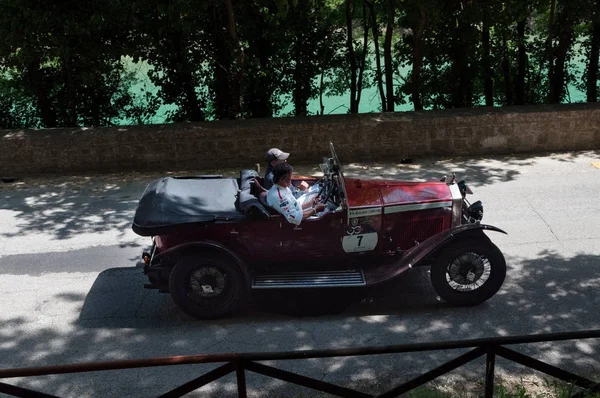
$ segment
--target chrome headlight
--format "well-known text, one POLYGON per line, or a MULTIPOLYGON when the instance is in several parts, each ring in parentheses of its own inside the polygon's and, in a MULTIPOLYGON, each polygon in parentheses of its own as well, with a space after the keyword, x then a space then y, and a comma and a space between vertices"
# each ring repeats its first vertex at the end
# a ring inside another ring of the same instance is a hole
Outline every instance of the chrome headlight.
POLYGON ((477 201, 470 205, 468 207, 466 211, 466 215, 465 215, 470 223, 480 222, 482 220, 483 216, 483 206, 481 201, 477 201))

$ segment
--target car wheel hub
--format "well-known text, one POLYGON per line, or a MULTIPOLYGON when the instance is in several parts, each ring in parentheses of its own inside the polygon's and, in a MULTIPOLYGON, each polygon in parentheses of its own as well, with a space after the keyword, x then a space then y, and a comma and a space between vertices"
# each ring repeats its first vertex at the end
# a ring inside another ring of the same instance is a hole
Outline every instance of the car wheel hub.
POLYGON ((225 290, 226 284, 226 275, 215 267, 202 267, 192 272, 189 283, 191 292, 203 298, 209 298, 218 296, 225 290))
POLYGON ((473 252, 469 252, 459 256, 449 263, 447 270, 447 282, 453 290, 460 291, 472 291, 477 289, 483 285, 490 277, 491 267, 489 260, 485 257, 473 252))

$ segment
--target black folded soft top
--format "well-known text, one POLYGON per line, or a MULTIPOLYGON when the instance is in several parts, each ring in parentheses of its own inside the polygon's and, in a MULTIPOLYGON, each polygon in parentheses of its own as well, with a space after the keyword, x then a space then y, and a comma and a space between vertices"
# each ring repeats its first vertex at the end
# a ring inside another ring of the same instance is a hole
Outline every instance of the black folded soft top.
POLYGON ((132 227, 135 233, 142 236, 151 236, 169 232, 175 226, 185 224, 197 224, 236 220, 245 218, 244 214, 236 209, 236 201, 239 188, 237 179, 231 178, 182 177, 165 177, 154 181, 148 185, 139 202, 134 218, 132 227))

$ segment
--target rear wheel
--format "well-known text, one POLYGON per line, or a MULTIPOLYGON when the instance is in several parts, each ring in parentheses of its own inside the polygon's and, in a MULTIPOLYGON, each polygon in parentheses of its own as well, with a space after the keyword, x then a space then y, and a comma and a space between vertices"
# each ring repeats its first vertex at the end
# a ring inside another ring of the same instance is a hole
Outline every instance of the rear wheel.
POLYGON ((185 257, 178 261, 171 272, 169 280, 169 288, 172 299, 178 307, 188 314, 199 319, 212 319, 226 316, 239 309, 247 290, 244 281, 243 275, 237 264, 223 255, 213 254, 198 254, 185 257))
POLYGON ((487 300, 497 293, 504 281, 506 274, 506 265, 504 257, 498 248, 486 238, 482 238, 453 243, 439 253, 431 268, 431 278, 434 289, 443 300, 453 305, 477 305, 487 300))

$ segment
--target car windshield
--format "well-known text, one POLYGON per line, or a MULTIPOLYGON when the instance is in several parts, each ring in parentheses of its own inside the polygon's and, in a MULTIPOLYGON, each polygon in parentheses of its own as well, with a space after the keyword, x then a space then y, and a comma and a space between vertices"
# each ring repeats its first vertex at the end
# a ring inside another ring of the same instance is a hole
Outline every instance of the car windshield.
POLYGON ((333 162, 332 172, 339 177, 336 179, 338 180, 339 188, 341 195, 342 200, 345 205, 347 196, 346 194, 344 176, 343 177, 342 167, 332 142, 330 142, 330 149, 333 162))
POLYGON ((341 163, 340 163, 334 148, 334 146, 332 142, 330 142, 330 149, 332 157, 334 161, 334 165, 336 165, 338 170, 341 172, 341 163))

